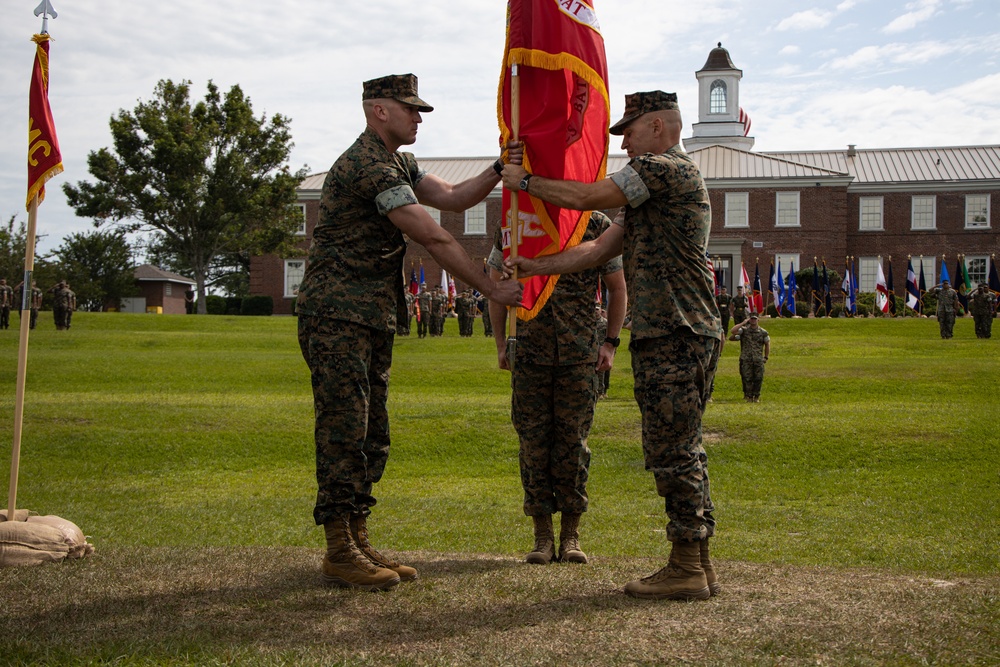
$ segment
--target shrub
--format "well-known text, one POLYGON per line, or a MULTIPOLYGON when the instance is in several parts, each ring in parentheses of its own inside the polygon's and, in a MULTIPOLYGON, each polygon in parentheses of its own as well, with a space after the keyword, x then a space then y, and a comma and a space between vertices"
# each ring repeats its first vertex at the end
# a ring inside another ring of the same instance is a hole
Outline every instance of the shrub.
POLYGON ((226 301, 223 297, 215 295, 208 295, 206 298, 206 313, 214 315, 222 315, 226 314, 226 301))
POLYGON ((272 316, 274 311, 273 298, 267 295, 246 296, 242 301, 240 315, 257 316, 272 316))
POLYGON ((243 299, 240 297, 225 297, 225 315, 240 315, 243 299))

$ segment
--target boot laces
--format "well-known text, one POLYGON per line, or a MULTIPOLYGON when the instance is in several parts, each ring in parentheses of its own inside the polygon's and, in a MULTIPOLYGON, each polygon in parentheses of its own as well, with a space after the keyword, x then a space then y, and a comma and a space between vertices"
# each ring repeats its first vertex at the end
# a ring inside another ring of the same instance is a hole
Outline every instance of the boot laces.
POLYGON ((368 539, 367 531, 359 531, 357 538, 358 546, 361 552, 372 562, 382 567, 391 569, 400 565, 398 562, 385 556, 372 546, 368 539))
POLYGON ((671 578, 680 573, 673 565, 668 564, 656 572, 648 576, 641 579, 642 582, 648 584, 654 584, 671 578))

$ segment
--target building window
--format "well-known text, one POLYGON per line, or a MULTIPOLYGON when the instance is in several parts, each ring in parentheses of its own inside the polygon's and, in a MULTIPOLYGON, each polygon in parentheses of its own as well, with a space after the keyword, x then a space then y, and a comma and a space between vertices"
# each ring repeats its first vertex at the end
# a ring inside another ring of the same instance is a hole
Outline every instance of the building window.
POLYGON ((913 264, 918 282, 922 269, 924 278, 925 288, 929 289, 937 283, 936 278, 936 256, 923 256, 913 258, 913 264))
POLYGON ((301 282, 304 276, 305 266, 305 259, 284 260, 284 298, 292 298, 296 297, 301 282))
POLYGON ((299 226, 294 233, 295 235, 300 236, 305 236, 307 232, 306 213, 306 204, 299 204, 298 207, 301 217, 299 224, 299 226))
POLYGON ((486 235, 486 202, 481 202, 466 210, 465 215, 465 235, 486 235))
POLYGON ((441 226, 441 214, 440 210, 429 206, 424 206, 425 209, 437 225, 441 226))
POLYGON ((861 292, 875 292, 876 290, 878 267, 881 263, 878 257, 860 257, 858 261, 857 272, 858 270, 858 290, 861 292))
POLYGON ((800 226, 799 214, 800 192, 778 192, 776 195, 776 226, 785 227, 800 226))
POLYGON ((883 197, 860 197, 860 221, 859 230, 879 231, 883 230, 883 197))
MULTIPOLYGON (((971 287, 975 288, 981 283, 987 283, 988 279, 988 268, 989 255, 965 255, 965 263, 971 284, 971 287)), ((956 277, 954 281, 958 282, 960 278, 956 277)))
POLYGON ((797 253, 779 253, 775 255, 775 268, 777 272, 780 267, 783 283, 787 283, 788 274, 792 267, 794 266, 796 272, 802 269, 799 261, 800 255, 797 253))
POLYGON ((726 193, 725 198, 725 208, 724 227, 748 227, 748 193, 726 193))
POLYGON ((968 229, 982 229, 990 227, 989 221, 990 211, 990 195, 986 194, 966 195, 966 223, 965 227, 968 229))
POLYGON ((169 297, 172 296, 172 284, 168 282, 169 283, 165 283, 165 288, 164 292, 165 296, 169 297))
POLYGON ((911 230, 932 230, 936 229, 936 196, 912 196, 911 230))
POLYGON ((724 81, 720 80, 716 80, 711 84, 710 93, 710 114, 723 114, 727 112, 727 87, 724 81))

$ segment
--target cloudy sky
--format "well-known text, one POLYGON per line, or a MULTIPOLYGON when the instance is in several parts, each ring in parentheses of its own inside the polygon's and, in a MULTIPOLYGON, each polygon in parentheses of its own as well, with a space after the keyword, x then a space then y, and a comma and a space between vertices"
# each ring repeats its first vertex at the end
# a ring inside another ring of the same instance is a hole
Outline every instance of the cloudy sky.
MULTIPOLYGON (((61 184, 91 179, 85 166, 88 152, 110 145, 110 115, 149 99, 159 79, 190 80, 195 99, 203 97, 208 79, 224 90, 237 83, 251 99, 257 114, 290 116, 295 144, 291 167, 324 171, 364 128, 359 104, 362 81, 386 74, 412 72, 419 76, 421 96, 437 108, 425 117, 413 150, 418 156, 492 156, 497 144, 496 93, 504 40, 506 3, 501 0, 341 0, 322 2, 279 0, 184 0, 131 2, 51 0, 59 16, 48 23, 52 41, 50 97, 66 170, 50 182, 39 216, 42 253, 52 252, 67 234, 93 228, 66 205, 61 184)), ((678 92, 688 134, 697 114, 695 71, 703 66, 710 50, 720 41, 744 74, 740 89, 741 105, 752 118, 757 150, 840 149, 850 143, 866 148, 1000 143, 1000 3, 995 0, 825 0, 786 2, 770 0, 593 0, 606 43, 613 119, 621 117, 625 93, 655 89, 678 92)), ((32 13, 39 0, 3 0, 4 21, 0 22, 0 220, 15 214, 25 221, 27 94, 34 47, 29 38, 42 24, 32 13)))

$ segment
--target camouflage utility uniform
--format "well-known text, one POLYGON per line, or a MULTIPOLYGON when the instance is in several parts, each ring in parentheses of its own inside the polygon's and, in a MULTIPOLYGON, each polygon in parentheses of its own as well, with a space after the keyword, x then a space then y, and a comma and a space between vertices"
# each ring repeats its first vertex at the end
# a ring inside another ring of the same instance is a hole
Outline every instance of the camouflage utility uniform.
POLYGON ((760 396, 765 367, 765 359, 764 352, 765 344, 769 342, 769 335, 766 330, 758 326, 756 328, 745 326, 737 330, 735 337, 740 343, 740 351, 739 366, 744 396, 745 399, 756 402, 760 396))
MULTIPOLYGON (((587 510, 588 500, 586 486, 591 455, 587 442, 593 418, 597 377, 595 369, 603 336, 598 338, 594 299, 600 276, 622 270, 621 257, 616 257, 602 267, 560 276, 553 292, 535 317, 528 321, 518 319, 516 348, 512 374, 512 421, 520 440, 519 463, 524 496, 523 510, 527 516, 551 515, 555 513, 580 514, 587 510)), ((602 212, 593 212, 582 241, 595 239, 612 223, 602 212)), ((503 252, 501 231, 498 227, 488 265, 502 272, 503 252)))
POLYGON ((957 311, 960 306, 958 292, 950 287, 941 287, 933 290, 937 297, 937 306, 936 315, 938 319, 940 334, 943 339, 951 339, 953 336, 953 330, 957 311))
POLYGON ((410 332, 415 298, 407 289, 404 293, 405 307, 405 311, 397 323, 396 330, 396 334, 402 336, 409 336, 410 332))
POLYGON ((443 335, 443 328, 445 312, 447 305, 447 300, 442 290, 436 289, 431 293, 430 308, 431 315, 430 322, 430 336, 439 336, 443 335))
POLYGON ((484 335, 487 337, 493 337, 493 332, 489 311, 489 300, 484 296, 480 299, 479 303, 484 331, 484 335))
POLYGON ((431 296, 424 285, 417 297, 417 319, 418 337, 423 338, 428 335, 430 318, 431 304, 431 296))
MULTIPOLYGON (((721 319, 721 327, 723 332, 727 332, 729 329, 730 315, 730 305, 734 297, 726 292, 720 292, 715 298, 717 306, 721 319)), ((745 296, 743 300, 747 300, 745 296)))
POLYGON ((10 311, 14 304, 14 293, 13 288, 6 284, 6 280, 0 279, 0 329, 9 329, 9 321, 10 311))
POLYGON ((977 337, 986 339, 991 338, 991 333, 994 307, 996 300, 996 296, 984 285, 982 285, 970 295, 968 300, 970 313, 972 314, 975 322, 975 330, 977 337))
POLYGON ((394 333, 404 302, 402 268, 406 245, 402 232, 386 216, 397 207, 418 203, 413 190, 425 174, 411 153, 389 152, 380 138, 370 128, 333 164, 322 189, 319 217, 297 303, 300 347, 311 373, 316 415, 315 433, 318 492, 313 515, 318 525, 347 514, 367 516, 376 502, 372 487, 381 479, 390 450, 389 420, 386 407, 394 333))
MULTIPOLYGON (((608 321, 599 303, 595 311, 597 318, 597 325, 596 332, 598 341, 603 341, 607 334, 608 321)), ((597 392, 598 398, 605 397, 610 385, 610 370, 597 372, 597 392)))
POLYGON ((659 495, 664 497, 668 519, 667 536, 671 542, 696 542, 713 536, 715 525, 701 424, 719 358, 722 332, 713 292, 713 276, 705 261, 711 221, 709 196, 698 167, 678 144, 662 154, 646 154, 632 158, 626 167, 611 176, 629 202, 614 222, 624 227, 623 252, 624 268, 632 314, 630 347, 635 384, 634 392, 642 417, 642 436, 646 469, 653 473, 659 495))
MULTIPOLYGON (((749 303, 746 294, 738 294, 733 296, 731 300, 733 319, 736 322, 742 322, 747 318, 749 303)), ((728 311, 725 317, 728 323, 728 311)))

